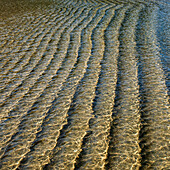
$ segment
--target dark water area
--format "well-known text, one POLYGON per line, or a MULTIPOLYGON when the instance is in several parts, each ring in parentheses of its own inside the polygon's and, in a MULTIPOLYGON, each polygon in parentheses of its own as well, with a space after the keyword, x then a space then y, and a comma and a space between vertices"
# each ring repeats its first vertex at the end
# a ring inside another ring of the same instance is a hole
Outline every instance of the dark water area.
POLYGON ((146 170, 150 169, 157 170, 168 170, 170 166, 169 156, 170 152, 169 116, 170 74, 170 38, 169 19, 170 3, 166 0, 47 0, 0 0, 0 132, 0 169, 4 170, 13 169, 47 170, 56 169, 70 170, 75 169, 100 170, 146 170))

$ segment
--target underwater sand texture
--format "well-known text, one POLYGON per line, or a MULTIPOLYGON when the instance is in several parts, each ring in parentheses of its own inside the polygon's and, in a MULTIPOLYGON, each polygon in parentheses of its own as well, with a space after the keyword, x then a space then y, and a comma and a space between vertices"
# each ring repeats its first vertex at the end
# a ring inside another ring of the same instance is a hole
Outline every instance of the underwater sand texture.
POLYGON ((4 1, 0 0, 0 51, 0 169, 5 170, 30 170, 49 170, 53 169, 62 170, 84 169, 91 170, 145 170, 149 169, 160 170, 168 170, 170 166, 169 104, 170 84, 170 62, 169 51, 170 43, 169 14, 170 4, 165 0, 92 0, 18 0, 4 1))

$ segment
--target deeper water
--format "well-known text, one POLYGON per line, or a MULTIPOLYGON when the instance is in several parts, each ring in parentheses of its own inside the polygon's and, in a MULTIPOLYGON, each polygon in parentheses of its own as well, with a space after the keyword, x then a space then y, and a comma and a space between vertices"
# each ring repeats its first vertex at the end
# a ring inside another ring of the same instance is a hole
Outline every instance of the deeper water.
POLYGON ((98 170, 102 169, 123 170, 136 170, 141 169, 168 170, 170 166, 169 129, 170 59, 169 55, 170 39, 169 18, 170 4, 167 0, 67 0, 0 0, 0 132, 0 169, 4 170, 13 169, 21 170, 58 169, 68 170, 77 169, 98 170))

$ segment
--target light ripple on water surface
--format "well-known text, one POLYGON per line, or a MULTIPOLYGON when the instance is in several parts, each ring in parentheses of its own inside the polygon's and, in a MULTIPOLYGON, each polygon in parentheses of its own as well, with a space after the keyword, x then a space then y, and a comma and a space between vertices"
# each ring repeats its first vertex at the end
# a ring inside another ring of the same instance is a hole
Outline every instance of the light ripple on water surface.
POLYGON ((168 169, 170 165, 168 161, 169 150, 169 94, 170 90, 169 71, 169 31, 168 27, 169 3, 164 0, 49 0, 39 1, 12 0, 0 1, 1 11, 0 18, 0 169, 12 169, 119 169, 168 169))

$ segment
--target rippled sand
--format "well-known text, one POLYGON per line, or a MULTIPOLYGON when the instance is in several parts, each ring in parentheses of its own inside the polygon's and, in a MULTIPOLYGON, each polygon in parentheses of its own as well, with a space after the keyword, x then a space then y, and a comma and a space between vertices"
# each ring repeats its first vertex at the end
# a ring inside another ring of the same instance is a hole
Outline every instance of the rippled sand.
POLYGON ((11 0, 1 1, 0 28, 0 169, 5 170, 12 169, 36 169, 59 169, 67 170, 78 169, 97 170, 101 169, 124 170, 152 169, 157 170, 168 170, 170 166, 169 133, 169 118, 170 62, 169 53, 170 39, 169 18, 169 3, 165 0, 160 1, 154 0, 39 0, 11 0))

